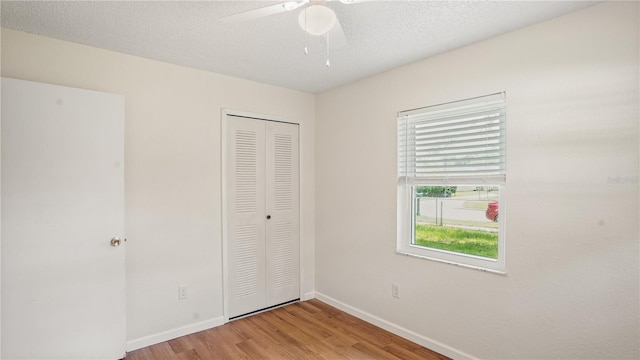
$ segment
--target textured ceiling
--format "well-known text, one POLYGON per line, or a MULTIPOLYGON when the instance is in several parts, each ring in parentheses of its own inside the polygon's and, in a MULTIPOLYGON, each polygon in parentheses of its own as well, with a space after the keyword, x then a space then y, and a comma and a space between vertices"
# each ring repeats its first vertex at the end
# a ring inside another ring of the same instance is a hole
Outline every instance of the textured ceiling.
POLYGON ((304 35, 298 24, 297 17, 300 9, 237 24, 223 24, 219 18, 278 3, 273 1, 1 1, 1 23, 4 27, 214 72, 302 91, 317 93, 400 66, 589 6, 595 2, 575 1, 371 1, 348 5, 335 1, 326 2, 335 11, 348 41, 347 45, 339 49, 330 49, 331 68, 326 68, 327 48, 325 38, 304 35), (309 44, 309 55, 304 54, 305 43, 309 44))

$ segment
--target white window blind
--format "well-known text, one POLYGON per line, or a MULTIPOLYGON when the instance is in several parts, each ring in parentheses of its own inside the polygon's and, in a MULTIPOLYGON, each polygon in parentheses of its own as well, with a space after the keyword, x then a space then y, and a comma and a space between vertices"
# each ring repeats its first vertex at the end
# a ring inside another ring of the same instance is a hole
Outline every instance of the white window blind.
POLYGON ((506 180, 505 165, 505 92, 471 99, 400 112, 398 116, 398 179, 407 184, 460 184, 479 185, 483 183, 504 184, 506 180))

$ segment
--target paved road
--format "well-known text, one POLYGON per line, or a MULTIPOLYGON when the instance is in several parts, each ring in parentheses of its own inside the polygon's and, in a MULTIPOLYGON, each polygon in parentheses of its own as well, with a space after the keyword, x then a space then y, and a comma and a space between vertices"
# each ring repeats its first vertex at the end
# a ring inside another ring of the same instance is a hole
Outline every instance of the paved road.
POLYGON ((473 221, 490 222, 485 218, 485 213, 487 200, 479 201, 477 202, 483 204, 480 209, 471 209, 463 207, 464 203, 470 201, 477 201, 474 199, 447 198, 433 199, 435 198, 420 198, 419 215, 434 218, 436 217, 436 205, 437 207, 437 217, 440 218, 441 205, 442 207, 442 215, 443 219, 455 219, 469 221, 473 221))

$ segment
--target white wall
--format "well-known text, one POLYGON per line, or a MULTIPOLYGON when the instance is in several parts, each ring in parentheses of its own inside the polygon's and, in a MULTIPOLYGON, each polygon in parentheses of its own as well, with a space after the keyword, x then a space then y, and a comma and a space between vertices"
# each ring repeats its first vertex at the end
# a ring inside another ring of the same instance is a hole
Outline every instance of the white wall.
POLYGON ((316 287, 318 297, 404 334, 451 356, 490 359, 605 358, 639 358, 639 209, 638 205, 639 131, 639 3, 612 1, 400 68, 317 96, 316 105, 316 287), (396 112, 404 110, 498 92, 507 91, 507 258, 507 277, 395 254, 396 238, 396 112), (400 299, 391 298, 391 282, 400 284, 400 299))
POLYGON ((126 96, 126 165, 128 261, 128 339, 139 346, 142 339, 185 326, 184 331, 222 320, 220 216, 220 109, 225 107, 289 118, 302 123, 302 223, 304 292, 319 291, 319 297, 374 320, 451 355, 492 358, 638 358, 639 319, 638 212, 638 3, 607 3, 382 74, 317 96, 9 30, 2 29, 2 76, 119 93, 126 96), (507 278, 396 255, 395 112, 504 90, 508 93, 508 173, 507 278), (189 285, 189 300, 177 301, 177 284, 189 285), (392 281, 400 284, 400 300, 390 296, 392 281))
POLYGON ((221 204, 220 120, 222 107, 270 115, 301 123, 301 211, 303 291, 311 294, 314 288, 314 95, 247 81, 6 29, 2 29, 2 76, 115 93, 124 95, 126 104, 126 182, 128 338, 131 346, 138 347, 170 336, 221 323, 223 314, 221 243, 221 204), (177 300, 177 285, 188 285, 189 299, 177 300))

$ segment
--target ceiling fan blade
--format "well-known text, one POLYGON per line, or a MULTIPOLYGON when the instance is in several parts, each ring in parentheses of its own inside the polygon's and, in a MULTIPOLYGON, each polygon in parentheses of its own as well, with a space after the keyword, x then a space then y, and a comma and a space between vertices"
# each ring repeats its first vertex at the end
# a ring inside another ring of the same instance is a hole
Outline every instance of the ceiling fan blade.
POLYGON ((347 5, 358 3, 364 2, 375 1, 373 0, 339 0, 340 2, 341 3, 347 5))
POLYGON ((310 0, 303 0, 298 2, 292 1, 268 6, 244 12, 237 14, 224 17, 220 19, 223 23, 227 24, 238 23, 276 14, 293 10, 307 3, 310 0))
POLYGON ((347 40, 343 30, 340 24, 339 20, 336 19, 336 22, 332 29, 329 31, 327 36, 329 37, 328 41, 331 49, 339 49, 347 45, 347 40))

